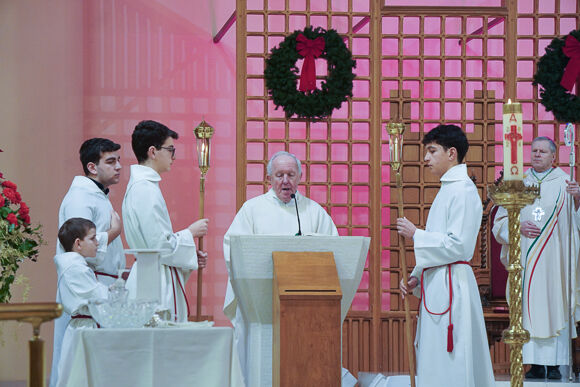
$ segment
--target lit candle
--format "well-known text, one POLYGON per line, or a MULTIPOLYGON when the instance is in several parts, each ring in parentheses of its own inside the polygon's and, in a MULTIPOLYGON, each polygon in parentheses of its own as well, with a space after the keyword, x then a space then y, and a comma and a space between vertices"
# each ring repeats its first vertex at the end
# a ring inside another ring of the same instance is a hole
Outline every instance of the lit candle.
POLYGON ((503 104, 503 130, 504 168, 504 180, 523 180, 523 147, 522 124, 522 109, 520 103, 512 103, 510 98, 507 104, 503 104))

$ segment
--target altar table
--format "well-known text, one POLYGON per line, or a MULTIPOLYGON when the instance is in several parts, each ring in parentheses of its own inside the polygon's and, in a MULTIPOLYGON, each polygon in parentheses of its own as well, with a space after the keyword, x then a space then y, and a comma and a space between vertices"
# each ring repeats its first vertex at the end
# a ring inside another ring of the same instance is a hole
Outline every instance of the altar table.
POLYGON ((209 386, 222 387, 244 387, 243 380, 236 351, 233 342, 233 329, 228 327, 207 327, 203 328, 151 328, 129 329, 80 329, 76 331, 72 340, 72 351, 62 357, 61 380, 63 386, 78 387, 102 387, 128 386, 151 387, 209 386))

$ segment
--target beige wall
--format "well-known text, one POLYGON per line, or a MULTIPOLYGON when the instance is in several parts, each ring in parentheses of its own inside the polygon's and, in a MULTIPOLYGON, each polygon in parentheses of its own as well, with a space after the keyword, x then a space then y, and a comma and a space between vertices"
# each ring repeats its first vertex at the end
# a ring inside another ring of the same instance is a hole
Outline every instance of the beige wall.
MULTIPOLYGON (((75 0, 36 1, 32 0, 0 0, 0 147, 4 152, 0 154, 0 171, 9 179, 16 183, 23 198, 29 204, 32 221, 43 225, 48 244, 42 248, 38 263, 28 262, 22 265, 20 273, 27 277, 30 283, 29 302, 53 301, 56 293, 56 275, 52 260, 54 253, 58 206, 73 174, 77 173, 76 149, 82 136, 82 54, 82 2, 75 0)), ((0 352, 0 381, 26 379, 28 363, 28 348, 27 341, 31 335, 30 325, 24 323, 20 328, 14 323, 0 322, 1 337, 0 352)), ((48 371, 52 344, 52 323, 43 325, 41 333, 46 342, 48 371)), ((20 288, 15 288, 13 302, 22 301, 20 288)))

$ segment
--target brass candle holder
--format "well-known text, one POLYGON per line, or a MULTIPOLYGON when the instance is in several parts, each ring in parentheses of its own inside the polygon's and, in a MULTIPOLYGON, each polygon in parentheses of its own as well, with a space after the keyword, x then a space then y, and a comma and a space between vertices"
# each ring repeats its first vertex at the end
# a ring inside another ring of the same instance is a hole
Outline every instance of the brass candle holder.
MULTIPOLYGON (((398 217, 404 217, 402 182, 401 172, 402 162, 403 134, 406 126, 402 123, 391 122, 387 124, 386 130, 389 136, 389 142, 390 162, 392 170, 396 173, 396 185, 398 209, 398 217)), ((408 296, 404 298, 405 320, 406 341, 407 346, 410 376, 411 387, 415 387, 414 347, 412 333, 412 321, 410 311, 408 296)), ((405 244, 405 238, 399 234, 399 255, 403 279, 408 287, 408 275, 406 259, 405 244)))
MULTIPOLYGON (((199 218, 202 219, 205 217, 204 213, 205 191, 205 178, 210 166, 210 148, 211 138, 215 132, 214 128, 203 120, 193 131, 196 138, 197 155, 199 168, 201 172, 200 181, 199 214, 199 218)), ((197 299, 195 321, 212 320, 211 316, 201 316, 202 298, 203 268, 198 268, 197 275, 197 299)), ((199 237, 197 245, 199 250, 203 250, 203 237, 199 237)))
POLYGON ((527 205, 532 204, 539 195, 539 187, 526 187, 521 180, 510 180, 501 182, 498 186, 493 185, 488 187, 488 195, 496 205, 504 206, 508 213, 509 240, 510 244, 509 251, 508 279, 509 283, 509 305, 510 325, 502 334, 502 340, 510 346, 510 371, 512 387, 522 387, 524 378, 522 352, 523 345, 530 340, 530 333, 522 327, 522 274, 521 255, 520 210, 527 205))

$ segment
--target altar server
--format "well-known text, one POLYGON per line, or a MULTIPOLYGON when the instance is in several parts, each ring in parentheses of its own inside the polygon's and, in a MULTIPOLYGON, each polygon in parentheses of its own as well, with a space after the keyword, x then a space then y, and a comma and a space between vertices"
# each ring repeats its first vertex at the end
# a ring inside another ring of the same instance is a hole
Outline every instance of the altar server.
MULTIPOLYGON (((523 295, 522 299, 523 317, 523 327, 530 332, 530 341, 523 346, 523 363, 532 365, 525 378, 536 379, 561 379, 560 365, 569 365, 570 349, 568 318, 569 303, 568 284, 568 265, 571 258, 572 274, 572 301, 574 317, 579 313, 577 293, 580 289, 576 269, 580 252, 580 211, 580 192, 577 181, 569 181, 570 177, 562 169, 552 167, 556 157, 556 144, 548 137, 538 137, 533 140, 531 148, 531 168, 525 173, 524 182, 526 186, 539 185, 541 195, 530 205, 523 208, 520 213, 521 231, 521 261, 523 268, 523 295), (572 256, 570 256, 569 243, 572 247, 572 256)), ((499 207, 492 230, 496 238, 502 245, 501 259, 504 265, 508 265, 509 239, 508 216, 504 207, 499 207)), ((572 329, 572 337, 576 337, 576 329, 572 329)), ((574 322, 580 319, 576 317, 574 322)))
MULTIPOLYGON (((185 285, 192 271, 206 265, 207 254, 196 249, 194 238, 206 235, 208 227, 208 219, 201 219, 193 223, 186 229, 174 233, 167 207, 159 186, 162 174, 169 171, 175 159, 175 149, 174 140, 178 139, 178 134, 162 124, 154 121, 142 121, 136 127, 132 135, 132 147, 139 164, 131 165, 130 178, 123 202, 122 210, 125 235, 130 248, 135 249, 164 249, 170 251, 161 254, 161 309, 168 312, 172 321, 186 322, 189 314, 189 308, 185 293, 185 285)), ((133 266, 127 282, 130 297, 136 297, 136 279, 139 266, 139 260, 133 266)))
MULTIPOLYGON (((119 236, 121 232, 121 221, 119 215, 114 211, 108 196, 110 187, 119 182, 121 167, 119 151, 121 146, 108 139, 102 138, 92 138, 82 144, 79 151, 81 163, 86 176, 75 176, 71 185, 61 204, 59 211, 59 228, 70 218, 79 217, 91 220, 96 226, 97 236, 99 247, 96 256, 87 259, 87 263, 94 270, 98 281, 109 286, 117 277, 118 271, 124 268, 126 263, 122 242, 119 236)), ((55 385, 58 372, 56 365, 59 361, 62 340, 66 328, 70 320, 70 315, 65 311, 60 318, 55 320, 54 336, 53 359, 50 382, 51 387, 55 385)), ((66 252, 61 244, 57 242, 56 254, 60 254, 66 252)), ((56 301, 61 302, 57 293, 56 301)))
POLYGON ((416 295, 421 296, 421 302, 415 342, 417 358, 417 386, 422 387, 432 386, 461 387, 491 387, 495 385, 486 331, 478 288, 472 269, 468 263, 472 258, 482 218, 482 205, 476 187, 467 174, 467 168, 463 161, 469 146, 466 136, 459 127, 452 125, 440 125, 426 134, 422 141, 426 150, 424 161, 432 173, 440 178, 441 186, 429 211, 425 230, 419 229, 405 218, 396 219, 398 232, 414 244, 416 265, 408 280, 408 288, 401 279, 400 287, 403 296, 414 289, 416 295))
POLYGON ((55 381, 55 386, 66 385, 66 381, 61 376, 67 374, 63 368, 64 364, 70 364, 67 360, 71 353, 71 341, 72 330, 80 328, 94 328, 98 326, 91 316, 88 307, 88 300, 93 299, 102 299, 108 297, 108 287, 98 281, 94 272, 89 266, 87 261, 96 256, 99 245, 95 224, 90 220, 82 218, 72 218, 63 223, 59 231, 58 238, 64 251, 53 258, 56 265, 58 278, 57 294, 63 306, 65 312, 72 317, 66 329, 62 343, 61 358, 58 366, 60 376, 55 381))
MULTIPOLYGON (((297 189, 302 175, 301 163, 294 154, 282 151, 273 155, 267 166, 267 178, 271 186, 270 190, 266 193, 246 201, 235 217, 224 238, 224 256, 229 273, 230 271, 230 235, 279 235, 318 234, 338 236, 338 232, 330 216, 319 204, 299 193, 297 189), (298 206, 299 220, 296 211, 296 206, 298 206)), ((228 278, 228 282, 224 306, 224 313, 231 320, 235 330, 235 338, 244 375, 247 381, 248 371, 248 349, 245 344, 245 326, 241 312, 237 306, 236 296, 228 278)))

